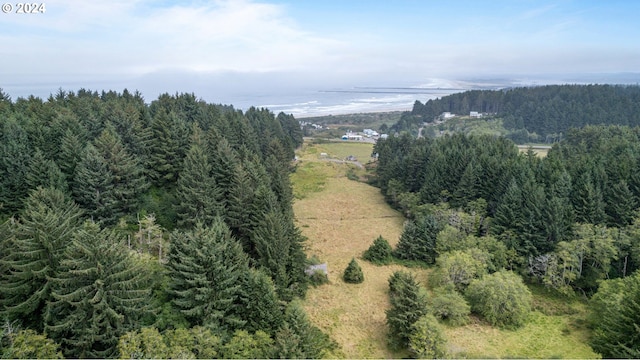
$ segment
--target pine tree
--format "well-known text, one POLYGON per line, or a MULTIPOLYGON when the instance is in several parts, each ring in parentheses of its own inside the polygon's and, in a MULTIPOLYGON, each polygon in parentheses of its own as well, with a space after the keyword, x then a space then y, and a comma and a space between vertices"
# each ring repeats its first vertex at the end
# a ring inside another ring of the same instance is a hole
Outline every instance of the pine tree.
POLYGON ((352 259, 345 270, 343 276, 343 280, 348 283, 358 284, 364 282, 364 275, 360 267, 354 257, 352 259))
POLYGON ((38 329, 42 328, 42 318, 45 304, 51 300, 51 286, 50 278, 55 276, 59 273, 65 250, 71 241, 73 234, 79 226, 79 220, 82 213, 76 204, 66 198, 63 193, 56 189, 49 189, 38 188, 27 199, 24 212, 19 223, 7 229, 13 234, 12 247, 2 261, 3 265, 8 271, 2 275, 0 287, 3 295, 0 299, 3 309, 2 313, 9 319, 21 319, 26 325, 38 329))
POLYGON ((117 202, 113 187, 114 176, 110 171, 104 159, 92 144, 88 144, 83 153, 82 159, 76 168, 74 178, 72 190, 75 201, 96 221, 114 225, 118 217, 122 215, 117 210, 117 202))
POLYGON ((40 186, 45 188, 49 187, 57 189, 63 192, 68 192, 68 186, 64 175, 53 160, 46 159, 41 150, 37 148, 33 156, 32 156, 28 171, 26 175, 25 180, 30 189, 35 189, 40 186))
POLYGON ((419 319, 429 313, 427 296, 424 290, 418 284, 413 276, 407 273, 395 272, 389 280, 391 308, 386 311, 386 320, 390 330, 391 342, 396 348, 403 348, 409 345, 409 339, 413 332, 413 326, 419 319))
POLYGON ((147 166, 154 185, 160 187, 170 187, 174 186, 183 161, 188 143, 189 130, 185 122, 178 118, 175 113, 159 110, 154 116, 151 124, 152 136, 150 143, 150 152, 147 166))
POLYGON ((314 359, 324 357, 335 345, 328 336, 310 322, 303 308, 298 302, 294 301, 289 304, 285 312, 285 319, 283 325, 276 335, 275 341, 277 358, 299 358, 314 359))
POLYGON ((277 293, 272 279, 261 270, 249 269, 242 279, 242 284, 239 297, 239 302, 240 306, 243 310, 241 314, 243 319, 247 323, 242 327, 251 332, 261 330, 273 336, 283 323, 283 315, 277 293))
POLYGON ((387 264, 392 258, 392 254, 393 250, 387 240, 380 235, 379 237, 375 239, 371 246, 365 251, 362 258, 375 264, 387 264))
POLYGON ((212 175, 217 185, 221 191, 221 198, 223 201, 225 209, 228 207, 229 194, 233 185, 233 179, 236 167, 239 163, 236 153, 225 138, 220 138, 216 143, 214 148, 210 148, 215 145, 210 144, 209 157, 212 167, 212 175))
POLYGON ((64 173, 67 183, 72 183, 74 176, 76 167, 82 159, 82 155, 84 147, 85 146, 78 136, 68 129, 67 129, 62 137, 60 151, 58 154, 57 163, 59 164, 60 170, 64 173))
POLYGON ((607 192, 608 194, 605 208, 607 223, 612 226, 622 227, 631 224, 634 219, 634 210, 636 209, 636 205, 634 197, 625 180, 621 180, 610 187, 607 192))
POLYGON ((586 171, 577 180, 574 186, 572 200, 576 216, 576 221, 581 223, 602 224, 605 218, 604 206, 605 206, 600 189, 595 186, 592 178, 591 171, 586 171))
POLYGON ((52 279, 52 300, 48 302, 45 317, 45 332, 61 344, 66 357, 83 358, 107 358, 115 355, 119 338, 128 331, 138 327, 139 321, 149 309, 147 300, 151 294, 147 270, 142 267, 142 263, 133 259, 122 239, 113 230, 101 229, 96 223, 87 222, 74 236, 72 241, 65 251, 65 259, 60 263, 61 269, 52 279))
POLYGON ((104 160, 104 162, 112 176, 113 193, 115 202, 114 209, 118 217, 128 214, 137 207, 139 197, 148 187, 147 181, 140 165, 137 159, 130 155, 111 124, 107 124, 106 128, 96 140, 94 146, 104 160))
POLYGON ((177 186, 177 198, 180 200, 176 210, 178 217, 178 225, 182 227, 192 227, 199 222, 206 226, 211 224, 217 216, 221 216, 223 213, 222 193, 211 174, 211 166, 200 139, 200 131, 197 127, 194 131, 191 147, 185 158, 183 168, 179 175, 177 186))
POLYGON ((304 292, 305 277, 304 272, 306 258, 301 245, 303 239, 291 220, 276 210, 268 210, 257 224, 252 233, 252 239, 256 254, 256 261, 274 281, 278 294, 282 300, 289 301, 295 296, 301 296, 304 292))
POLYGON ((406 224, 395 251, 395 255, 402 259, 423 261, 429 264, 433 264, 437 256, 436 249, 436 238, 440 228, 437 219, 432 215, 427 215, 423 217, 410 222, 406 224))
POLYGON ((234 330, 243 326, 244 322, 241 315, 242 309, 238 307, 242 275, 248 270, 248 261, 239 243, 232 237, 228 228, 221 219, 217 218, 210 227, 205 228, 198 224, 193 230, 185 232, 175 231, 171 236, 172 247, 168 256, 169 275, 171 279, 170 292, 173 296, 172 303, 189 321, 191 325, 202 325, 212 329, 234 330))
POLYGON ((9 118, 4 124, 0 138, 0 199, 1 211, 8 214, 12 214, 21 209, 22 202, 28 194, 28 185, 25 180, 30 161, 30 147, 26 132, 18 123, 15 119, 9 118))

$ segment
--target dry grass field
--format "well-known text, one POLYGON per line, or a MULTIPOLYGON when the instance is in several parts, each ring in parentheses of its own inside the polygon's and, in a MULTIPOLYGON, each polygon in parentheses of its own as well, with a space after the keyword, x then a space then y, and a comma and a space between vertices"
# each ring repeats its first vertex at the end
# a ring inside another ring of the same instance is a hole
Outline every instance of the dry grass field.
MULTIPOLYGON (((407 269, 399 265, 375 266, 359 258, 377 236, 383 235, 394 247, 401 233, 404 219, 401 214, 390 208, 377 188, 347 178, 345 174, 353 165, 332 163, 319 159, 317 146, 321 146, 322 152, 336 151, 330 143, 311 146, 307 144, 299 154, 298 170, 291 177, 296 198, 294 205, 296 224, 308 239, 306 253, 328 263, 330 283, 309 290, 303 304, 311 320, 337 342, 341 348, 332 355, 347 358, 403 358, 409 354, 393 352, 386 346, 387 332, 385 311, 389 306, 387 280, 394 271, 402 269, 415 273, 419 281, 426 285, 430 270, 418 268, 407 269), (342 279, 343 272, 352 257, 357 258, 366 279, 362 284, 347 284, 342 279)), ((549 298, 543 294, 536 294, 536 309, 527 325, 515 331, 496 329, 476 318, 467 326, 445 328, 450 355, 455 358, 594 358, 598 357, 586 344, 588 333, 583 324, 585 310, 582 303, 566 304, 565 300, 549 298), (556 306, 565 310, 556 312, 556 306)))
MULTIPOLYGON (((297 198, 294 207, 297 225, 307 238, 307 254, 328 263, 330 283, 309 290, 304 303, 311 320, 339 343, 341 349, 334 355, 349 358, 396 358, 406 355, 392 352, 386 346, 387 332, 385 310, 389 307, 387 278, 395 271, 403 268, 399 265, 375 266, 359 258, 377 236, 382 235, 393 245, 398 241, 404 221, 403 217, 385 203, 379 189, 360 182, 349 180, 345 174, 350 165, 329 163, 318 159, 315 155, 319 150, 300 154, 302 165, 292 179, 297 198), (357 258, 366 279, 362 284, 347 284, 342 279, 343 271, 353 257, 357 258), (300 182, 307 184, 314 182, 306 175, 310 172, 321 175, 323 185, 301 187, 300 182), (303 176, 297 173, 302 169, 306 169, 303 176)), ((372 144, 353 144, 332 143, 317 145, 325 152, 331 152, 340 156, 343 152, 357 153, 356 149, 370 153, 372 144)), ((426 281, 426 269, 413 269, 418 275, 419 280, 426 281)))

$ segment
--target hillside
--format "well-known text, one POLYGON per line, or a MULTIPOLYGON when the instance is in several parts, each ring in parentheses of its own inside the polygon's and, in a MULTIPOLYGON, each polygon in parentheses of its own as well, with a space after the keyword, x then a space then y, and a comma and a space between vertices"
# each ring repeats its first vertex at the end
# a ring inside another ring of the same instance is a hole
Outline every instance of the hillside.
POLYGON ((500 119, 507 131, 517 133, 517 137, 526 137, 535 134, 535 138, 542 142, 556 142, 571 128, 579 128, 589 125, 622 125, 635 126, 640 125, 640 87, 621 85, 547 85, 549 86, 528 87, 499 90, 473 90, 446 96, 423 103, 416 101, 411 112, 405 112, 392 129, 398 131, 417 131, 423 122, 431 123, 444 112, 462 116, 475 112, 500 119))

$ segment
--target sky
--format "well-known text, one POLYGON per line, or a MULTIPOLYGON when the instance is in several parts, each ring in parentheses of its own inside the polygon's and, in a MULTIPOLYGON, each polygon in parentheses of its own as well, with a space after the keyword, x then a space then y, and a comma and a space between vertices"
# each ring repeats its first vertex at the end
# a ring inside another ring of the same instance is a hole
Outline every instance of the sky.
POLYGON ((637 83, 640 78, 640 2, 616 0, 419 0, 369 1, 359 0, 185 1, 117 0, 51 0, 43 2, 45 13, 18 14, 17 3, 6 3, 0 16, 0 87, 13 98, 35 95, 44 98, 58 90, 139 90, 148 101, 162 93, 191 92, 209 102, 242 104, 305 101, 299 94, 340 89, 401 87, 462 87, 478 82, 504 81, 537 83, 580 82, 637 83))

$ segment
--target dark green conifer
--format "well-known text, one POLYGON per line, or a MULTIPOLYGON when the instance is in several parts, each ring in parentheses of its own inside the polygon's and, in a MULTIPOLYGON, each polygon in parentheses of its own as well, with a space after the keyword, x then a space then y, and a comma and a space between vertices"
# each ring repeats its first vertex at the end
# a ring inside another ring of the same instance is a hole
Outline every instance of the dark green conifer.
POLYGON ((364 282, 364 275, 361 268, 355 259, 356 258, 352 258, 352 259, 345 270, 343 274, 343 280, 348 283, 358 284, 364 282))
POLYGON ((217 218, 208 228, 198 225, 192 230, 185 232, 176 231, 171 236, 171 248, 168 258, 169 275, 171 279, 170 291, 173 297, 172 302, 177 309, 187 318, 191 325, 202 325, 212 329, 221 329, 232 330, 240 328, 244 325, 238 299, 241 292, 241 278, 248 268, 247 258, 237 240, 232 237, 228 228, 221 219, 217 218))
POLYGON ((37 188, 27 199, 24 212, 19 222, 14 225, 6 224, 5 229, 13 242, 2 260, 2 265, 7 271, 2 274, 0 287, 3 295, 0 299, 3 315, 12 320, 21 319, 25 325, 38 329, 42 329, 42 318, 45 305, 51 300, 51 278, 59 273, 65 249, 71 241, 74 233, 78 227, 82 211, 59 190, 48 188, 37 188))
POLYGON ((199 222, 206 226, 212 224, 215 218, 223 214, 222 193, 211 174, 211 166, 202 145, 200 130, 195 127, 191 147, 185 158, 183 168, 179 176, 177 184, 177 196, 179 203, 176 209, 178 217, 178 226, 187 228, 192 227, 199 222))
POLYGON ((65 259, 60 262, 61 270, 52 277, 52 299, 48 302, 45 317, 45 332, 62 345, 65 357, 82 358, 104 358, 116 356, 118 339, 128 331, 138 327, 140 320, 149 309, 149 299, 151 288, 146 269, 142 268, 142 262, 135 260, 126 249, 125 241, 112 230, 102 229, 95 223, 87 222, 74 236, 65 253, 65 259))

